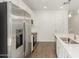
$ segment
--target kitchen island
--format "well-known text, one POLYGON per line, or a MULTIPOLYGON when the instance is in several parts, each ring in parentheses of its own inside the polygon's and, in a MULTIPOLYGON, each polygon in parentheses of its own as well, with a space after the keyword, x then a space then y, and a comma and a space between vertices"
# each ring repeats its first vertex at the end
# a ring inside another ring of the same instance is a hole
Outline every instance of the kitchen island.
POLYGON ((74 35, 72 34, 65 34, 67 35, 63 34, 65 35, 61 34, 63 35, 57 35, 56 33, 55 37, 56 35, 56 49, 57 57, 60 58, 79 58, 79 39, 77 38, 78 39, 74 39, 74 35), (66 41, 63 39, 61 38, 66 38, 70 39, 73 43, 69 42, 71 41, 67 42, 67 39, 66 41))

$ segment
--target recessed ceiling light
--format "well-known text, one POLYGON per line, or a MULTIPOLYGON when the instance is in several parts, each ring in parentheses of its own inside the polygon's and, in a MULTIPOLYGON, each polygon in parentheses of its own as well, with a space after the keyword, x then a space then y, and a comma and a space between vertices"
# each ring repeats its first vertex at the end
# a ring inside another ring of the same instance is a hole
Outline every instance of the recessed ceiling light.
POLYGON ((48 7, 46 6, 42 7, 45 9, 48 7))
POLYGON ((64 6, 59 7, 62 9, 63 7, 64 6))

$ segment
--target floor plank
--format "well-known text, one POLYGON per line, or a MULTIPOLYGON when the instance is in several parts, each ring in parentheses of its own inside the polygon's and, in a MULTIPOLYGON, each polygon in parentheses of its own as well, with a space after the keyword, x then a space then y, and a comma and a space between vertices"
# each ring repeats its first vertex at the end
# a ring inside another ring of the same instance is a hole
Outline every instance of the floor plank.
POLYGON ((38 45, 36 49, 34 51, 31 56, 31 58, 56 58, 56 50, 55 52, 56 48, 54 47, 56 47, 55 43, 45 42, 40 43, 42 42, 38 43, 38 45))

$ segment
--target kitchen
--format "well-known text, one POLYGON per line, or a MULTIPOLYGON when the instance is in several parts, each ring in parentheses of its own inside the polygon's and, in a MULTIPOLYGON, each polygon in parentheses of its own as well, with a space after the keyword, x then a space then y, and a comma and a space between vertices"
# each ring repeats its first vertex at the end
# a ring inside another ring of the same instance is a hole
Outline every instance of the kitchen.
POLYGON ((13 0, 1 0, 0 3, 0 13, 1 23, 0 28, 1 26, 0 33, 0 51, 0 57, 11 58, 78 58, 78 54, 79 34, 78 36, 79 31, 78 22, 79 22, 78 17, 79 19, 79 5, 78 0, 49 0, 51 1, 45 0, 13 0), (65 51, 66 49, 67 53, 65 51))

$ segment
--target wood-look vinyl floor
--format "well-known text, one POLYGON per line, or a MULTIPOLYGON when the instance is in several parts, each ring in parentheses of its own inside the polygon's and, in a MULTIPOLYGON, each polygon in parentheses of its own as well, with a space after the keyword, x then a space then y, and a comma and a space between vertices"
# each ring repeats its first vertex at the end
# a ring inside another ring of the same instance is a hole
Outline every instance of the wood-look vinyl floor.
POLYGON ((38 45, 36 49, 34 51, 31 56, 31 58, 56 58, 56 47, 55 43, 45 42, 41 42, 43 43, 38 43, 38 45))

